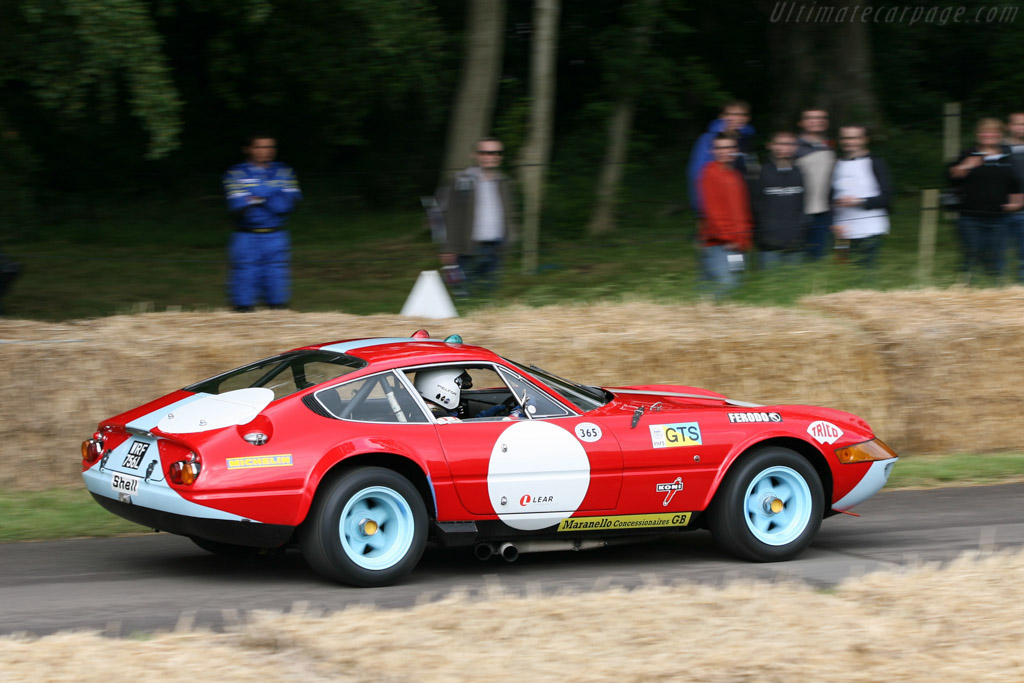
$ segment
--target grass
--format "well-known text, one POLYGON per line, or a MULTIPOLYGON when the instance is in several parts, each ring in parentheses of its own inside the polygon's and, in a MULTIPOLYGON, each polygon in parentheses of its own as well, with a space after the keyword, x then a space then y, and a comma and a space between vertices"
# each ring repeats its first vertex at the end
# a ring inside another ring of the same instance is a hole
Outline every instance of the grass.
POLYGON ((57 489, 35 492, 0 491, 0 542, 53 539, 79 537, 106 537, 143 531, 142 527, 109 513, 97 504, 84 487, 80 489, 57 489))
MULTIPOLYGON (((217 196, 173 204, 151 200, 121 204, 52 226, 4 245, 4 251, 25 264, 24 275, 13 285, 4 302, 8 317, 47 320, 69 320, 149 310, 205 310, 225 307, 227 221, 217 196)), ((585 235, 579 218, 575 227, 563 219, 554 222, 560 232, 543 236, 538 273, 522 275, 518 253, 509 253, 499 300, 532 306, 641 298, 668 303, 687 303, 699 299, 693 218, 675 203, 648 200, 624 206, 618 232, 594 237, 585 235)), ((371 211, 307 190, 309 199, 292 220, 293 254, 293 308, 299 311, 340 311, 357 314, 398 313, 420 271, 439 267, 420 210, 371 211)), ((863 287, 882 290, 956 284, 956 250, 952 223, 941 222, 933 276, 925 281, 918 277, 917 254, 919 212, 916 196, 900 199, 878 268, 868 271, 830 259, 768 272, 749 271, 745 282, 734 294, 733 301, 758 305, 790 305, 803 296, 863 287)), ((466 311, 484 302, 459 306, 466 311)))
MULTIPOLYGON (((59 489, 37 492, 0 492, 0 542, 86 537, 105 537, 146 532, 145 528, 117 517, 98 506, 86 490, 82 489, 59 489)), ((914 456, 902 459, 894 469, 886 488, 897 489, 993 484, 1024 480, 1024 453, 1001 453, 997 454, 962 454, 931 456, 914 456)))

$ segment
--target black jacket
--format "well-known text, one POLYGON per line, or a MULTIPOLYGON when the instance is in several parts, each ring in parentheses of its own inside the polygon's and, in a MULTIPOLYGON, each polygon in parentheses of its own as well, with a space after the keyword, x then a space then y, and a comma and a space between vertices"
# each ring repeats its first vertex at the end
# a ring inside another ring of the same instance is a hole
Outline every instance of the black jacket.
POLYGON ((788 169, 779 169, 770 158, 763 165, 758 176, 751 184, 752 209, 754 216, 754 240, 758 249, 768 251, 782 250, 793 251, 803 249, 804 197, 804 182, 801 170, 795 164, 788 169))

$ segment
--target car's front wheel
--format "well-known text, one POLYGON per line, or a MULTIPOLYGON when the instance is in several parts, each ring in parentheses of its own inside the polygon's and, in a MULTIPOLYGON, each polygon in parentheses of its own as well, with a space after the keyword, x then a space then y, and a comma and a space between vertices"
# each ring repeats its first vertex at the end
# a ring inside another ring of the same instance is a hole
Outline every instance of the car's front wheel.
POLYGON ((763 562, 784 561, 796 557, 811 543, 819 528, 823 515, 824 497, 822 484, 814 467, 804 458, 792 450, 779 447, 767 447, 747 455, 733 466, 716 494, 708 513, 708 525, 717 543, 726 550, 745 559, 763 562))
POLYGON ((382 586, 391 584, 408 574, 418 562, 426 545, 427 527, 427 512, 423 501, 415 487, 403 476, 391 470, 374 467, 364 467, 352 471, 335 480, 319 493, 301 532, 301 546, 304 557, 315 570, 331 579, 358 586, 382 586))

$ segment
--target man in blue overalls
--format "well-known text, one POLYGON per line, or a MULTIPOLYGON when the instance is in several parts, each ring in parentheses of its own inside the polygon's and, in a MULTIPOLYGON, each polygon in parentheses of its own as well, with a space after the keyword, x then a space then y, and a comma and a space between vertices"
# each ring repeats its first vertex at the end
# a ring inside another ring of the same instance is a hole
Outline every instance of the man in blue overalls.
POLYGON ((234 219, 235 229, 229 244, 228 296, 235 311, 250 312, 261 299, 271 308, 287 308, 290 296, 290 238, 285 226, 288 216, 302 197, 297 179, 291 166, 276 161, 276 139, 267 135, 252 135, 243 149, 248 161, 233 166, 224 174, 223 181, 228 207, 234 219))

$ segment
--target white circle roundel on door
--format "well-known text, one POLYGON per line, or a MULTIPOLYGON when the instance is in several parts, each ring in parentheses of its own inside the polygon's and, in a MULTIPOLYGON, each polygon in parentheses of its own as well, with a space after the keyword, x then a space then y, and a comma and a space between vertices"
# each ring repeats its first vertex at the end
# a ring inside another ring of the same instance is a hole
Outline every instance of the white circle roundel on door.
POLYGON ((589 488, 590 478, 590 462, 582 444, 568 431, 551 423, 538 421, 515 422, 500 435, 492 450, 487 479, 489 499, 494 510, 505 524, 520 530, 539 530, 558 523, 564 518, 572 515, 580 506, 589 488))

